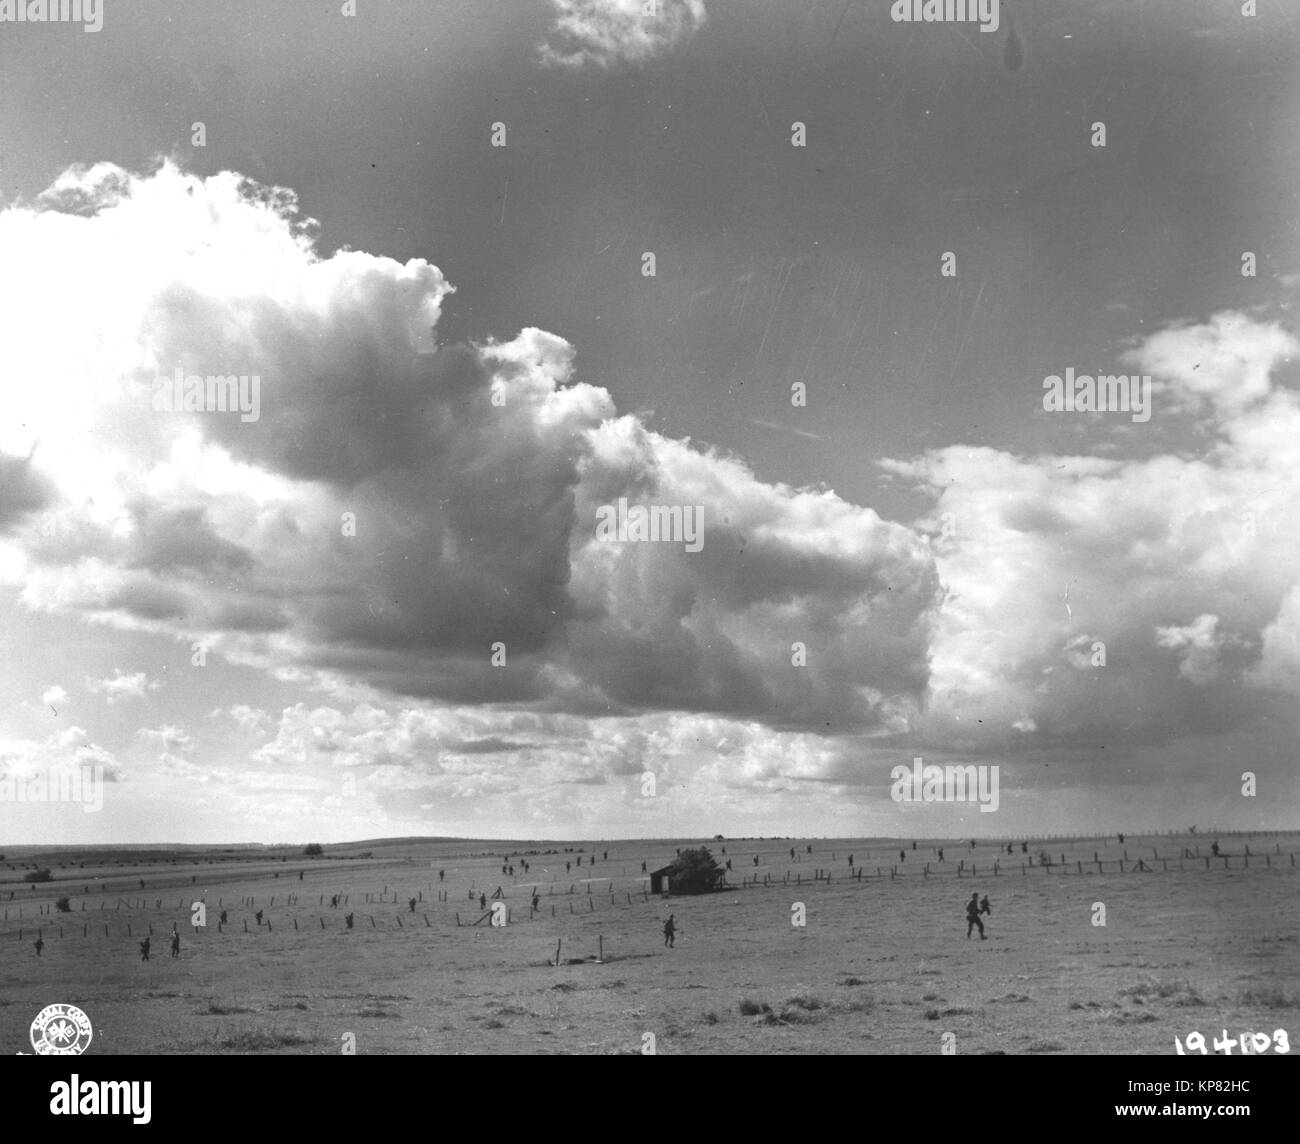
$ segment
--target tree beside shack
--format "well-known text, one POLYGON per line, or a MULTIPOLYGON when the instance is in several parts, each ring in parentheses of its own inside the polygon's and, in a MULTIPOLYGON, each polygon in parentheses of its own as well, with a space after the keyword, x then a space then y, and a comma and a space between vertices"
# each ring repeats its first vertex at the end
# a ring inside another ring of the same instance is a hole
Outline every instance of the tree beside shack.
POLYGON ((670 864, 650 873, 650 888, 652 893, 701 894, 721 889, 725 881, 725 871, 716 861, 707 848, 686 849, 670 864))

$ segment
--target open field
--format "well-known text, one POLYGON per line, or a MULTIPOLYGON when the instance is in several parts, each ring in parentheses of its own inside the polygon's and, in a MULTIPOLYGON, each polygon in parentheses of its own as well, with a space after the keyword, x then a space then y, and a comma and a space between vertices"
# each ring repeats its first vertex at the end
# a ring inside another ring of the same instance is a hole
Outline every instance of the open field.
POLYGON ((954 1034, 956 1052, 1173 1054, 1175 1035, 1300 1031, 1300 835, 1225 836, 1207 870, 1208 837, 1166 836, 1029 842, 1029 856, 996 843, 866 840, 704 842, 733 861, 732 890, 701 897, 647 895, 640 863, 653 871, 693 841, 545 843, 397 840, 328 848, 322 859, 276 850, 59 851, 8 847, 0 876, 0 1052, 29 1051, 28 1024, 42 1007, 58 1001, 80 1005, 95 1024, 90 1053, 338 1053, 351 1033, 358 1053, 640 1053, 648 1032, 658 1053, 939 1053, 945 1032, 954 1034), (975 889, 991 898, 987 941, 965 940, 964 902, 975 889), (511 911, 509 925, 492 928, 477 905, 500 886, 511 911), (30 864, 53 867, 56 881, 31 887, 20 880, 30 864), (680 927, 675 950, 663 948, 662 921, 672 911, 680 927), (190 902, 206 903, 208 926, 192 929, 190 902), (174 922, 181 931, 181 956, 171 960, 167 941, 174 922), (153 926, 151 961, 142 962, 136 944, 153 926), (806 926, 790 923, 795 902, 806 904, 806 926), (530 919, 529 896, 536 885, 542 908, 530 919), (1091 924, 1098 901, 1106 907, 1105 927, 1091 924), (53 910, 62 895, 70 896, 71 913, 53 910), (39 959, 33 947, 39 929, 46 945, 39 959))

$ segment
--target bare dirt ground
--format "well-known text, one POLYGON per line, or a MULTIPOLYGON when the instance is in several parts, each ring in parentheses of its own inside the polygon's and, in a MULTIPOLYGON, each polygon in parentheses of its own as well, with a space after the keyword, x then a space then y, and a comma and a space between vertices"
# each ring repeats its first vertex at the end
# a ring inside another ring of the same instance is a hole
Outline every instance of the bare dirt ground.
POLYGON ((694 841, 531 843, 397 841, 331 848, 318 860, 285 851, 165 851, 132 854, 8 847, 0 879, 0 1053, 30 1052, 29 1023, 46 1004, 69 1001, 85 1010, 95 1026, 90 1053, 341 1053, 351 1036, 357 1053, 642 1053, 856 1053, 995 1053, 1170 1054, 1193 1031, 1213 1039, 1248 1032, 1300 1034, 1300 836, 1222 838, 1223 857, 1212 859, 1204 836, 1032 842, 1029 856, 992 843, 869 840, 704 842, 733 863, 732 890, 702 897, 646 895, 641 862, 653 871, 694 841), (973 891, 989 895, 988 940, 966 939, 965 902, 973 891), (479 920, 478 896, 500 887, 511 912, 505 927, 479 920), (56 881, 31 888, 21 880, 31 863, 52 867, 56 881), (663 948, 662 921, 672 912, 679 926, 675 949, 663 948), (524 854, 531 871, 502 875, 502 858, 524 854), (191 928, 191 903, 204 899, 208 926, 191 928), (151 960, 142 962, 137 945, 152 926, 151 960), (168 955, 173 922, 181 934, 180 958, 168 955), (807 925, 791 924, 802 901, 807 925), (542 908, 529 917, 534 886, 542 908), (53 908, 67 894, 71 913, 53 908))

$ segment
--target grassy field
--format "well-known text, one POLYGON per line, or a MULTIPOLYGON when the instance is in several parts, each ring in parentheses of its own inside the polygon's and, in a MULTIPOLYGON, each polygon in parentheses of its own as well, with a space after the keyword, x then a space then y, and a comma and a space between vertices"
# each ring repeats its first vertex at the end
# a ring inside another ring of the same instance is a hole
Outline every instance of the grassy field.
POLYGON ((1027 855, 990 843, 872 840, 707 842, 716 856, 732 859, 734 889, 702 897, 648 895, 640 863, 653 871, 694 841, 547 843, 400 840, 327 848, 323 859, 270 850, 47 851, 8 847, 0 875, 0 1052, 30 1051, 29 1022, 44 1005, 66 1001, 83 1007, 95 1026, 90 1053, 340 1053, 350 1035, 358 1053, 641 1053, 651 1034, 656 1053, 939 1053, 946 1042, 960 1054, 1173 1054, 1175 1037, 1300 1030, 1299 836, 1227 837, 1207 870, 1209 840, 1200 836, 1033 842, 1027 855), (965 901, 974 890, 991 899, 987 941, 966 938, 965 901), (478 895, 501 887, 510 909, 509 925, 479 924, 478 895), (21 878, 32 863, 52 867, 56 881, 31 887, 21 878), (679 926, 676 949, 664 949, 661 923, 672 911, 679 926), (190 903, 204 899, 208 927, 192 929, 190 903), (151 961, 141 961, 137 944, 153 926, 151 961), (180 958, 168 955, 173 922, 182 934, 180 958), (797 902, 805 904, 806 925, 791 924, 797 902), (529 898, 536 887, 542 908, 530 918, 529 898), (53 909, 67 894, 71 913, 53 909))

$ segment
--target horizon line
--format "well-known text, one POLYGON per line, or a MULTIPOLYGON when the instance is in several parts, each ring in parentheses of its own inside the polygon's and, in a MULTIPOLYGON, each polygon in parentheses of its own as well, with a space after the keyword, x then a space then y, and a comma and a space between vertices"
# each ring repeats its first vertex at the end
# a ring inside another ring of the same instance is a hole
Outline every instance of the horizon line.
POLYGON ((418 835, 379 837, 316 843, 308 841, 250 842, 215 841, 211 842, 146 842, 142 841, 112 842, 0 842, 0 860, 4 855, 4 848, 86 849, 173 848, 244 848, 283 849, 317 844, 323 847, 354 847, 368 845, 408 843, 466 843, 470 842, 570 844, 589 842, 668 842, 697 841, 701 842, 864 841, 876 840, 888 842, 973 840, 977 842, 1008 841, 1040 841, 1107 838, 1121 834, 1132 837, 1150 837, 1176 835, 1219 836, 1242 836, 1292 834, 1300 833, 1298 826, 1263 829, 1217 829, 1213 826, 1194 830, 1113 829, 1106 832, 1090 831, 1058 832, 1044 834, 846 835, 701 836, 697 835, 623 836, 571 838, 418 835))

